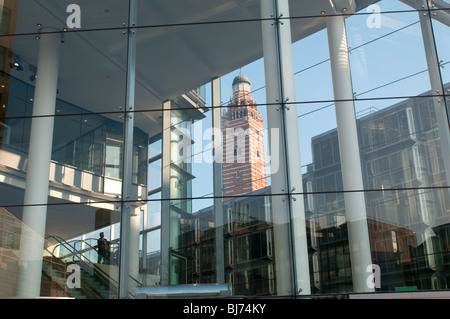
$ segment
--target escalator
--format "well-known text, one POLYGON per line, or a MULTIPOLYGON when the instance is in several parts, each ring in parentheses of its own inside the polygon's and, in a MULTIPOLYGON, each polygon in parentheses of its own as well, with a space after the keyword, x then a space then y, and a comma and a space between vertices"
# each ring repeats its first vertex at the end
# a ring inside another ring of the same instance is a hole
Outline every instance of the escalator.
MULTIPOLYGON (((119 242, 111 244, 110 262, 99 264, 98 260, 97 239, 92 239, 67 241, 62 238, 54 236, 46 236, 43 254, 41 289, 40 296, 63 297, 82 299, 102 299, 117 298, 119 271, 118 260, 119 242)), ((20 246, 21 236, 26 228, 20 220, 4 208, 0 206, 0 297, 7 297, 16 295, 17 278, 19 266, 20 246)), ((136 279, 129 276, 130 297, 134 298, 136 288, 142 286, 136 279)))
POLYGON ((43 262, 43 286, 47 285, 47 289, 51 289, 50 296, 55 294, 80 299, 108 299, 117 297, 118 277, 118 268, 113 259, 108 264, 98 264, 97 259, 98 253, 97 249, 86 241, 77 240, 68 242, 59 237, 53 236, 47 236, 43 262))

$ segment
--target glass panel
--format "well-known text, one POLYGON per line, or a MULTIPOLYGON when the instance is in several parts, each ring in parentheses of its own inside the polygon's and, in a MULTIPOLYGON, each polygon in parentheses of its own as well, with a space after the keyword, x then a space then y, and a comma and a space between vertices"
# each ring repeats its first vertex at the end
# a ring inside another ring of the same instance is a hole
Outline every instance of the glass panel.
MULTIPOLYGON (((18 208, 8 210, 1 207, 0 222, 0 244, 2 248, 2 262, 7 265, 8 275, 8 281, 1 286, 0 293, 2 297, 16 296, 16 285, 21 284, 23 280, 33 280, 28 271, 21 272, 21 263, 30 264, 26 261, 29 255, 25 253, 24 247, 31 241, 43 241, 41 256, 42 260, 37 262, 42 266, 41 296, 46 296, 96 299, 101 298, 114 298, 117 294, 117 277, 113 276, 118 266, 117 241, 112 235, 113 229, 117 227, 120 219, 120 214, 114 203, 84 203, 76 204, 68 200, 55 198, 51 196, 47 207, 46 234, 44 239, 19 219, 22 211, 18 208), (99 249, 99 233, 104 233, 104 238, 109 242, 104 250, 99 249)), ((32 210, 38 207, 28 207, 32 210)))
MULTIPOLYGON (((367 23, 368 15, 360 14, 350 17, 346 21, 350 52, 353 87, 355 91, 355 107, 365 188, 375 191, 365 192, 365 200, 369 222, 369 231, 373 262, 380 264, 383 271, 395 271, 409 277, 408 271, 401 267, 394 269, 392 260, 383 264, 388 257, 386 243, 376 231, 376 226, 384 223, 407 229, 423 226, 422 230, 447 223, 448 202, 442 202, 441 198, 449 193, 439 187, 446 184, 445 167, 437 131, 436 111, 432 99, 425 97, 430 94, 429 76, 424 51, 410 50, 401 41, 414 42, 416 47, 423 47, 418 13, 403 5, 383 1, 378 4, 382 12, 395 11, 411 11, 407 13, 382 14, 380 27, 370 28, 367 23), (400 58, 395 67, 379 68, 382 63, 386 64, 400 58), (392 79, 389 74, 401 75, 401 68, 405 69, 404 78, 392 79), (378 43, 395 41, 384 49, 378 43), (397 96, 413 96, 408 99, 392 99, 397 96), (374 62, 384 54, 388 56, 379 62, 374 62), (431 185, 436 185, 437 189, 427 190, 431 185), (411 72, 420 65, 424 67, 411 72), (443 194, 435 196, 430 193, 443 194)), ((304 189, 307 193, 305 203, 311 225, 316 231, 311 233, 313 293, 337 293, 353 289, 352 284, 345 206, 340 164, 339 150, 333 103, 326 103, 332 96, 331 80, 327 80, 327 68, 320 69, 328 63, 327 48, 322 48, 327 39, 325 34, 314 46, 318 58, 296 72, 297 101, 306 103, 298 103, 299 132, 302 148, 302 159, 312 159, 303 163, 304 189), (326 238, 328 243, 322 251, 318 247, 326 238), (320 85, 314 85, 314 75, 318 76, 320 85), (303 78, 302 74, 306 75, 310 71, 310 75, 303 78)), ((407 280, 400 283, 393 274, 382 274, 382 290, 394 291, 408 285, 407 280)), ((416 285, 424 287, 446 287, 446 275, 434 274, 416 285)), ((400 230, 393 227, 389 235, 390 252, 402 250, 399 238, 400 230)), ((321 31, 294 44, 294 63, 308 61, 308 57, 296 60, 295 52, 296 48, 320 38, 321 31)), ((435 253, 446 254, 435 245, 426 248, 435 253)), ((420 262, 408 264, 416 268, 420 262)), ((432 232, 428 229, 425 236, 429 236, 432 232)))
MULTIPOLYGON (((435 38, 438 57, 440 66, 441 66, 440 71, 442 76, 442 80, 445 85, 448 86, 447 84, 450 82, 450 73, 448 65, 450 62, 450 50, 449 43, 450 41, 448 31, 449 26, 442 20, 436 18, 432 20, 433 34, 435 38)), ((450 9, 443 11, 435 12, 437 17, 444 16, 446 17, 450 15, 450 9)), ((446 92, 446 94, 449 94, 448 88, 446 92)))
MULTIPOLYGON (((106 104, 117 105, 117 112, 124 99, 125 73, 97 50, 86 51, 89 62, 78 60, 74 62, 71 57, 71 44, 82 43, 76 35, 68 35, 65 44, 61 45, 61 56, 58 91, 55 109, 52 160, 52 176, 60 183, 70 175, 86 175, 83 180, 73 181, 73 186, 84 188, 91 187, 93 191, 120 194, 122 139, 122 124, 118 114, 107 115, 100 112, 107 110, 106 104), (78 81, 84 72, 93 72, 102 78, 102 85, 87 85, 87 81, 78 81), (117 88, 115 95, 107 93, 103 90, 109 90, 108 86, 117 88), (107 75, 105 79, 100 74, 114 74, 114 80, 107 75)), ((28 150, 32 111, 34 100, 34 89, 35 79, 30 77, 29 67, 36 66, 38 41, 29 37, 23 36, 15 38, 15 52, 25 52, 30 56, 22 62, 27 67, 22 70, 12 69, 10 75, 4 75, 8 83, 4 88, 4 125, 2 151, 7 152, 10 159, 8 165, 15 169, 24 170, 24 161, 28 150)), ((94 39, 114 34, 122 38, 122 34, 115 31, 110 32, 102 31, 102 36, 97 33, 86 33, 84 37, 94 39)))
POLYGON ((270 295, 275 293, 275 283, 273 253, 273 242, 270 200, 270 196, 259 195, 250 197, 240 197, 224 202, 222 212, 218 212, 211 199, 195 199, 193 205, 205 207, 191 215, 189 223, 180 218, 179 238, 184 237, 186 241, 171 253, 172 260, 171 264, 172 280, 176 279, 177 283, 198 284, 213 284, 217 283, 216 270, 219 262, 223 263, 222 267, 225 271, 225 278, 227 283, 231 284, 229 293, 235 295, 270 295), (220 255, 217 249, 218 244, 223 245, 224 251, 220 255), (224 233, 225 239, 219 237, 223 242, 219 244, 217 234, 224 233), (221 214, 221 220, 217 220, 216 214, 221 214), (194 203, 199 201, 203 203, 194 203))
POLYGON ((265 104, 264 83, 260 83, 264 77, 263 60, 259 60, 221 78, 221 99, 229 98, 229 102, 222 102, 222 130, 223 176, 224 196, 238 196, 256 191, 265 188, 268 184, 268 176, 270 172, 270 152, 268 144, 271 134, 268 129, 267 114, 267 108, 265 104), (256 86, 253 85, 253 78, 256 82, 256 86))
MULTIPOLYGON (((138 0, 139 13, 138 20, 138 26, 147 26, 170 25, 179 26, 183 27, 190 24, 200 24, 212 22, 213 24, 217 22, 242 21, 258 19, 260 18, 259 4, 254 2, 244 3, 239 4, 231 2, 226 2, 219 4, 204 0, 196 1, 195 4, 188 2, 182 2, 159 0, 149 2, 144 0, 138 0)), ((209 29, 214 26, 210 24, 207 28, 209 29)))
MULTIPOLYGON (((251 284, 252 293, 268 294, 273 292, 274 265, 248 268, 249 262, 243 259, 249 248, 239 251, 234 258, 234 240, 223 240, 225 230, 245 221, 246 229, 239 232, 239 248, 244 245, 242 241, 252 241, 254 246, 251 259, 256 261, 265 258, 258 250, 258 243, 265 243, 269 240, 265 231, 259 230, 257 214, 264 208, 270 218, 270 204, 261 196, 262 203, 253 204, 253 198, 239 198, 248 194, 257 195, 269 192, 268 144, 264 81, 264 64, 262 58, 220 77, 220 95, 221 100, 219 115, 222 127, 213 128, 213 112, 210 80, 218 73, 211 73, 208 56, 224 62, 223 71, 241 66, 224 50, 228 50, 223 39, 216 45, 210 43, 200 50, 199 41, 215 32, 238 36, 233 30, 240 26, 225 23, 220 25, 199 25, 191 24, 137 29, 137 64, 136 125, 148 134, 150 143, 148 226, 160 229, 161 239, 161 269, 168 269, 168 279, 162 275, 158 283, 163 285, 200 284, 216 283, 219 276, 216 271, 216 257, 221 260, 222 275, 226 283, 236 286, 240 294, 251 284), (213 167, 213 135, 215 128, 223 157, 216 163, 222 166, 223 185, 219 179, 214 180, 213 167), (271 277, 270 288, 257 288, 263 284, 254 282, 251 276, 271 277), (242 272, 236 273, 226 270, 235 262, 242 264, 242 272), (149 39, 158 39, 159 46, 149 46, 149 39), (161 58, 168 67, 160 72, 154 71, 162 66, 161 58), (218 241, 223 248, 219 257, 216 250, 218 241), (224 193, 215 194, 213 188, 218 186, 224 193), (162 175, 152 172, 154 168, 160 168, 162 175), (181 49, 184 53, 181 60, 178 53, 181 49), (163 113, 158 111, 167 106, 163 113), (152 124, 145 125, 150 119, 152 124), (162 103, 165 99, 171 103, 162 103)), ((142 4, 142 12, 154 13, 167 7, 167 3, 142 4)), ((259 22, 247 22, 240 25, 250 33, 259 34, 261 29, 259 22)), ((248 57, 255 48, 248 46, 239 50, 248 57)), ((160 15, 154 19, 142 20, 142 14, 139 21, 160 21, 166 15, 160 15)), ((205 10, 209 4, 205 4, 200 11, 205 10)))
MULTIPOLYGON (((264 78, 263 60, 259 60, 221 78, 223 100, 230 95, 230 102, 223 103, 222 129, 233 131, 243 127, 248 120, 255 133, 249 135, 250 145, 253 137, 259 134, 259 146, 256 153, 261 157, 259 161, 248 161, 252 169, 259 165, 260 176, 246 177, 245 167, 240 163, 242 147, 249 144, 240 143, 239 134, 234 140, 234 149, 228 148, 229 143, 233 143, 233 139, 226 135, 223 148, 224 156, 230 156, 224 158, 224 196, 226 197, 228 185, 233 186, 228 194, 239 197, 225 198, 224 209, 227 217, 225 235, 230 238, 225 241, 225 268, 234 267, 232 273, 228 274, 232 279, 234 294, 267 295, 284 295, 289 293, 287 287, 292 287, 293 283, 290 274, 292 265, 289 245, 290 225, 285 220, 276 222, 272 215, 272 200, 282 202, 282 197, 270 195, 279 192, 271 189, 271 174, 277 173, 279 169, 279 162, 285 157, 270 149, 269 141, 276 146, 278 134, 282 134, 282 128, 276 127, 270 127, 267 112, 269 107, 278 107, 273 105, 265 105, 265 85, 257 81, 264 78), (239 190, 239 181, 247 179, 243 188, 239 190), (246 189, 245 185, 252 185, 253 191, 246 189), (251 196, 243 198, 243 194, 251 196), (231 83, 232 92, 228 91, 230 87, 231 83), (255 104, 255 108, 250 107, 255 104)), ((284 213, 279 211, 279 215, 284 213)))
MULTIPOLYGON (((330 59, 329 55, 327 29, 323 29, 315 33, 298 41, 293 43, 294 76, 296 84, 296 96, 297 102, 309 102, 332 101, 334 98, 331 77, 330 59), (314 48, 314 54, 306 55, 305 52, 310 47, 314 48)), ((310 19, 303 18, 302 23, 309 23, 310 19)))
MULTIPOLYGON (((450 61, 450 53, 448 29, 449 28, 448 19, 450 15, 450 9, 448 4, 445 6, 438 6, 435 11, 432 12, 432 25, 434 38, 435 40, 439 64, 440 66, 439 71, 442 79, 444 94, 447 95, 445 102, 446 112, 443 108, 444 104, 434 109, 445 119, 446 114, 448 118, 450 104, 450 100, 448 96, 450 96, 450 73, 448 65, 450 61)), ((449 121, 442 121, 447 123, 447 125, 443 124, 441 129, 438 129, 442 137, 445 133, 448 137, 450 135, 444 131, 449 131, 448 126, 449 121)), ((450 180, 447 180, 447 185, 450 185, 450 180)))
MULTIPOLYGON (((303 179, 303 191, 307 193, 305 197, 305 212, 308 219, 307 228, 309 220, 329 220, 332 226, 335 223, 341 224, 345 222, 345 208, 342 194, 333 191, 343 191, 340 168, 339 145, 337 139, 337 134, 328 133, 336 128, 336 121, 334 100, 328 44, 327 30, 323 29, 293 44, 294 72, 296 91, 297 111, 303 179), (315 55, 307 55, 303 53, 313 47, 315 55)), ((313 256, 317 263, 322 261, 317 252, 313 256)), ((317 265, 313 263, 310 267, 310 273, 314 273, 317 265)), ((311 292, 316 293, 314 286, 315 278, 311 283, 311 292)), ((308 23, 309 19, 303 18, 302 23, 308 23)))
POLYGON ((142 266, 143 272, 146 276, 143 276, 142 283, 146 286, 154 286, 160 284, 161 268, 161 256, 160 252, 161 244, 161 229, 158 229, 145 233, 146 239, 146 250, 142 252, 145 258, 142 262, 142 266))
MULTIPOLYGON (((46 296, 74 296, 78 298, 110 298, 116 295, 117 277, 111 276, 118 270, 118 256, 120 209, 122 166, 123 125, 118 113, 109 113, 112 107, 119 113, 119 106, 123 105, 125 89, 125 73, 121 59, 125 57, 126 50, 116 50, 120 58, 109 53, 104 40, 125 39, 121 31, 86 32, 82 38, 75 34, 64 34, 64 42, 60 46, 60 60, 58 72, 58 86, 53 89, 57 92, 54 114, 47 116, 53 120, 53 138, 45 143, 51 143, 50 184, 46 210, 46 218, 27 224, 32 230, 40 224, 44 224, 46 244, 51 251, 44 251, 44 262, 42 282, 44 289, 40 292, 46 296), (81 267, 81 288, 69 292, 64 285, 55 285, 59 279, 49 272, 50 266, 56 274, 62 272, 63 278, 75 278, 64 272, 70 265, 81 267), (97 240, 101 230, 112 244, 108 247, 104 258, 100 260, 97 240), (94 287, 94 277, 99 273, 105 273, 106 287, 111 283, 111 288, 94 287), (74 53, 79 56, 76 46, 85 54, 85 59, 76 59, 74 53)), ((17 218, 19 223, 23 217, 21 205, 24 201, 24 191, 32 184, 25 179, 29 166, 28 155, 33 109, 41 106, 35 98, 35 84, 40 81, 36 76, 39 45, 46 45, 43 41, 30 36, 15 36, 10 58, 12 62, 15 56, 21 56, 19 67, 5 68, 3 75, 2 100, 3 106, 1 156, 2 164, 6 165, 8 174, 1 182, 2 192, 0 200, 3 209, 17 218)), ((29 206, 27 214, 34 214, 35 207, 29 206)), ((41 76, 45 78, 46 69, 40 69, 41 76)), ((19 283, 22 279, 16 276, 14 280, 19 283)), ((9 292, 5 295, 15 296, 9 292)))
MULTIPOLYGON (((371 98, 413 96, 423 93, 430 89, 426 60, 423 48, 418 12, 387 14, 381 13, 381 28, 367 28, 367 15, 355 15, 346 20, 348 36, 348 44, 351 52, 352 80, 354 93, 356 98, 371 98), (385 66, 380 69, 380 65, 385 66)), ((379 5, 382 9, 387 1, 382 1, 379 5)))
MULTIPOLYGON (((380 291, 395 291, 406 288, 423 290, 444 288, 449 275, 443 270, 448 256, 447 250, 448 238, 447 223, 431 226, 424 223, 421 199, 427 202, 428 207, 442 211, 429 201, 433 198, 442 200, 446 195, 446 190, 435 189, 427 191, 423 190, 385 191, 382 199, 367 201, 369 234, 370 232, 373 262, 380 267, 380 291)), ((349 249, 347 239, 347 224, 339 220, 337 215, 330 219, 331 215, 322 215, 316 214, 310 221, 312 258, 318 262, 313 263, 312 271, 315 279, 314 284, 316 293, 341 293, 353 289, 352 285, 349 249)), ((446 198, 446 205, 450 204, 446 198)))
POLYGON ((441 218, 441 213, 449 204, 446 190, 416 190, 385 191, 382 198, 375 200, 369 199, 367 205, 370 218, 369 227, 371 234, 374 260, 381 268, 381 289, 393 291, 401 287, 412 286, 418 289, 439 289, 445 287, 448 275, 441 271, 445 268, 444 263, 448 256, 446 245, 448 241, 447 222, 435 222, 441 218))
MULTIPOLYGON (((373 262, 380 266, 382 275, 381 289, 393 291, 407 285, 410 274, 405 265, 412 268, 430 267, 432 269, 443 269, 439 260, 444 252, 435 242, 435 230, 448 223, 448 201, 441 201, 441 196, 447 196, 448 190, 439 188, 447 184, 445 154, 448 132, 448 123, 440 124, 438 114, 440 107, 430 95, 436 93, 431 90, 430 79, 437 70, 428 68, 425 52, 424 45, 418 12, 381 15, 381 24, 379 28, 364 28, 365 19, 362 15, 350 17, 346 22, 351 45, 352 76, 356 99, 365 98, 354 103, 357 114, 365 188, 376 191, 365 192, 373 262), (388 73, 378 74, 370 68, 381 63, 372 62, 371 54, 378 58, 385 54, 390 55, 384 59, 386 66, 392 61, 397 65, 387 66, 388 73), (394 276, 383 275, 383 271, 402 272, 404 281, 394 276), (408 259, 409 254, 436 255, 440 258, 431 257, 408 259), (361 94, 364 81, 373 82, 371 90, 368 85, 365 93, 361 94), (411 248, 406 252, 403 245, 418 247, 417 252, 411 248), (414 235, 423 236, 414 244, 414 235), (382 50, 384 41, 387 46, 390 41, 395 41, 382 50), (404 251, 403 255, 404 259, 397 254, 400 250, 404 251), (403 239, 409 231, 411 239, 403 239), (417 49, 408 48, 409 44, 413 44, 417 49), (389 79, 390 74, 395 74, 396 78, 389 79), (404 266, 396 269, 394 263, 404 266), (359 19, 360 28, 356 28, 359 19), (405 99, 393 99, 397 96, 405 99), (355 55, 363 47, 362 52, 355 55)), ((411 285, 418 289, 438 289, 446 287, 446 276, 441 273, 426 272, 422 270, 423 277, 411 285)), ((402 10, 412 8, 394 5, 390 2, 383 1, 379 3, 383 11, 388 11, 397 6, 402 10)))
MULTIPOLYGON (((327 30, 324 28, 319 31, 297 41, 293 45, 294 72, 296 91, 296 100, 302 171, 304 199, 308 245, 309 263, 311 278, 311 293, 332 293, 352 290, 351 279, 350 257, 348 249, 348 238, 345 230, 346 224, 344 198, 342 193, 335 193, 343 190, 340 166, 339 145, 336 132, 336 120, 334 98, 332 82, 327 30), (304 54, 313 47, 315 54, 304 54), (345 258, 343 252, 338 252, 347 246, 345 258), (324 243, 324 239, 330 237, 334 239, 324 243), (320 249, 323 244, 327 245, 328 249, 320 249)), ((317 19, 304 18, 296 23, 310 24, 317 23, 317 19)), ((323 24, 325 19, 318 19, 323 24)))

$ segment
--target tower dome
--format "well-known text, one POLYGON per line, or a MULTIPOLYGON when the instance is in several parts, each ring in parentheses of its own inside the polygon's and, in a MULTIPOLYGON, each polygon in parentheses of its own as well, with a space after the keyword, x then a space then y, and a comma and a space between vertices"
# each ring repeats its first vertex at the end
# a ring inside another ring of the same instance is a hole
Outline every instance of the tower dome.
POLYGON ((232 84, 233 86, 237 84, 244 83, 250 84, 250 82, 248 78, 244 75, 240 74, 241 75, 236 76, 234 79, 232 84))

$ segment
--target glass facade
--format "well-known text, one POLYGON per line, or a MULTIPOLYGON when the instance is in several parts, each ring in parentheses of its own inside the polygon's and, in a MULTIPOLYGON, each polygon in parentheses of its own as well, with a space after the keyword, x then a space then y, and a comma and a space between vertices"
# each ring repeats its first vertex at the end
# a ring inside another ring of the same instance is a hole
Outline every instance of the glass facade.
POLYGON ((3 1, 0 9, 0 297, 61 297, 98 299, 180 297, 303 297, 437 291, 450 294, 450 73, 450 4, 445 1, 264 0, 232 1, 187 0, 3 1))

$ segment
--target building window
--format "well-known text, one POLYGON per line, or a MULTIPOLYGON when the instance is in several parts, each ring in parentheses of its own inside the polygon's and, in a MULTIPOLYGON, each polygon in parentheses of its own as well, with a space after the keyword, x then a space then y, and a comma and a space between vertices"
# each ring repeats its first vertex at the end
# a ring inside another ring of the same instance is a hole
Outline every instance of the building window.
POLYGON ((397 235, 396 231, 392 230, 391 231, 391 235, 393 252, 396 253, 398 252, 398 246, 397 235))

